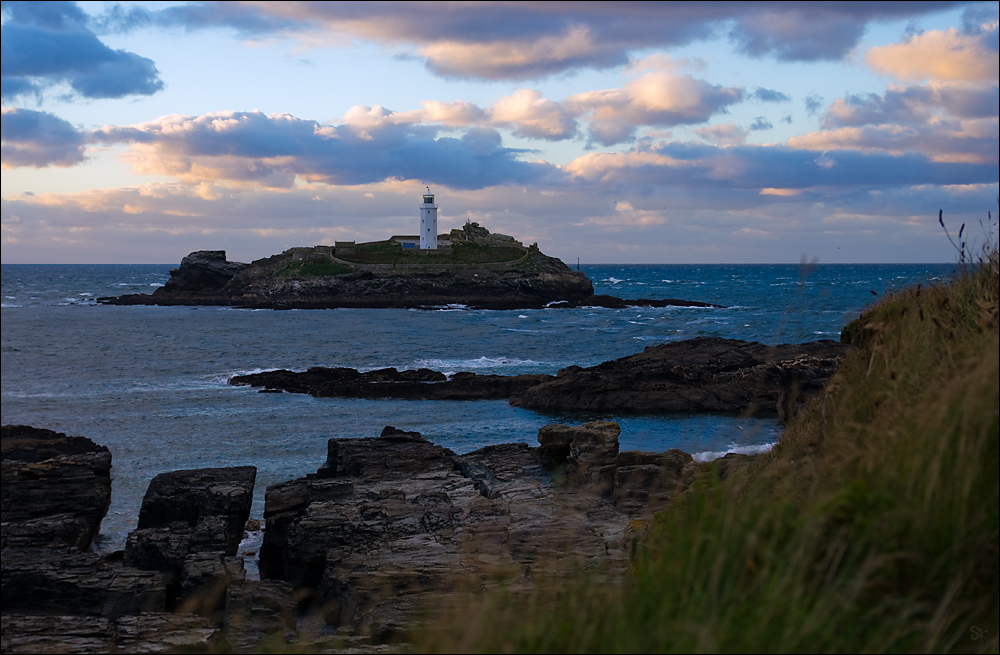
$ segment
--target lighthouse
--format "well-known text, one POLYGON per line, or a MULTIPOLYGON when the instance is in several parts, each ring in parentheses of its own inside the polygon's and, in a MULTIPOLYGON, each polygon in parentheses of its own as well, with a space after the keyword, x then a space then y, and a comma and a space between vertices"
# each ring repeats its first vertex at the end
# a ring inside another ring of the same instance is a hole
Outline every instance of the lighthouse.
POLYGON ((437 249, 438 245, 437 226, 437 211, 438 207, 435 203, 435 197, 430 192, 427 186, 427 193, 423 195, 423 202, 420 206, 420 250, 433 249, 437 249))

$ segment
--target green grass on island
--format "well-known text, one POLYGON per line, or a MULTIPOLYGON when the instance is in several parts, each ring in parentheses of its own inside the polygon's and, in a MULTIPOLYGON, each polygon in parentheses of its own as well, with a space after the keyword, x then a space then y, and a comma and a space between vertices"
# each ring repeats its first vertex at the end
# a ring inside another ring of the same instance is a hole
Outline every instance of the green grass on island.
POLYGON ((352 268, 344 264, 331 261, 327 259, 313 259, 300 262, 293 262, 286 265, 274 273, 277 277, 292 278, 299 278, 333 276, 342 275, 353 272, 352 268))
POLYGON ((603 582, 598 572, 581 572, 577 579, 546 581, 540 574, 529 597, 493 591, 444 622, 420 631, 414 646, 417 650, 479 652, 930 652, 997 652, 1000 563, 1000 486, 997 251, 948 285, 913 288, 888 296, 844 329, 857 346, 817 400, 788 425, 781 443, 721 481, 712 468, 656 517, 640 545, 630 575, 624 583, 603 582))
POLYGON ((435 264, 476 264, 510 262, 517 261, 525 255, 525 250, 514 246, 492 245, 459 242, 452 245, 451 252, 443 251, 431 254, 414 249, 403 249, 398 242, 378 242, 358 245, 355 253, 348 255, 337 255, 338 259, 360 264, 417 264, 431 266, 435 264))

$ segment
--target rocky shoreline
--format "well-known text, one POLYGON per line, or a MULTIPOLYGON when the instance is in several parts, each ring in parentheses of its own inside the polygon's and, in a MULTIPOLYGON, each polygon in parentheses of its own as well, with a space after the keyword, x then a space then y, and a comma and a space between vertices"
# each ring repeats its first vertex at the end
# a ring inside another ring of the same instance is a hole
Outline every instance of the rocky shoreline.
POLYGON ((125 550, 102 557, 89 548, 110 501, 110 451, 86 439, 25 426, 2 427, 2 652, 203 652, 220 649, 243 652, 268 644, 306 643, 316 650, 368 648, 403 637, 432 608, 441 609, 501 580, 511 590, 527 588, 536 577, 596 566, 610 576, 623 575, 640 532, 653 513, 703 475, 724 475, 749 458, 731 454, 709 466, 676 449, 665 453, 619 452, 617 424, 597 422, 579 426, 547 425, 538 432, 538 447, 520 443, 490 446, 462 456, 426 441, 417 433, 386 427, 378 438, 330 439, 327 460, 313 475, 267 487, 264 542, 260 552, 260 580, 248 580, 237 547, 247 525, 256 471, 253 467, 175 471, 154 477, 144 497, 137 530, 130 533, 125 550))
POLYGON ((618 413, 719 412, 778 415, 783 421, 820 391, 851 346, 830 340, 769 346, 760 343, 710 337, 699 338, 647 347, 643 352, 587 368, 572 366, 561 370, 555 375, 483 375, 460 371, 449 378, 443 373, 426 369, 402 371, 392 368, 363 372, 348 368, 313 367, 303 372, 278 370, 231 377, 230 385, 260 387, 262 392, 282 391, 308 394, 318 397, 385 398, 444 400, 509 399, 511 405, 545 411, 610 412, 618 413))
POLYGON ((591 281, 581 272, 572 270, 560 260, 542 254, 536 246, 530 246, 520 260, 509 264, 455 265, 442 264, 442 257, 424 256, 419 265, 356 265, 336 260, 329 254, 312 249, 294 248, 283 253, 248 264, 228 261, 225 251, 198 251, 185 256, 166 284, 151 294, 131 294, 96 299, 99 303, 114 305, 191 305, 228 306, 258 309, 403 308, 430 309, 454 305, 493 310, 534 309, 546 307, 571 308, 592 306, 609 308, 682 306, 687 307, 719 307, 710 303, 673 299, 660 300, 644 299, 627 300, 605 295, 595 295, 591 281))

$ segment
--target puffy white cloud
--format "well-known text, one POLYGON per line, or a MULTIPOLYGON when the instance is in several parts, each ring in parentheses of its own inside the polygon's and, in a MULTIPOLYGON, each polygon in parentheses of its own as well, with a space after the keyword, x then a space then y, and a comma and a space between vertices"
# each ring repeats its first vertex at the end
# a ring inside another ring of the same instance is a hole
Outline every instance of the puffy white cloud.
POLYGON ((925 79, 995 82, 1000 78, 1000 52, 989 43, 997 41, 997 29, 995 23, 993 29, 984 33, 974 34, 959 31, 953 28, 929 31, 913 36, 904 42, 872 48, 865 54, 865 61, 874 71, 908 81, 917 81, 925 79))
POLYGON ((518 89, 513 94, 501 98, 487 110, 490 121, 494 126, 513 127, 513 133, 518 136, 552 140, 571 138, 577 134, 577 123, 572 114, 563 104, 542 98, 541 92, 527 89, 518 89))
POLYGON ((678 125, 702 123, 732 104, 742 101, 746 95, 742 88, 715 85, 687 74, 678 74, 668 68, 647 73, 629 81, 622 88, 587 92, 571 95, 564 103, 576 114, 590 113, 589 132, 593 140, 606 146, 627 141, 633 138, 637 126, 669 127, 678 125))

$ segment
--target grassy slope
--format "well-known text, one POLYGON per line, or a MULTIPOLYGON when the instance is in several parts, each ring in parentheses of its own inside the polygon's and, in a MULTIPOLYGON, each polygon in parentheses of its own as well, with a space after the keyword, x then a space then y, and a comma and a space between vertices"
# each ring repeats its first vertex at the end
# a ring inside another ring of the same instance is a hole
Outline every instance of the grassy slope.
POLYGON ((627 584, 612 585, 581 578, 540 587, 531 598, 514 601, 500 593, 450 623, 424 634, 417 647, 430 650, 521 651, 998 651, 1000 459, 998 428, 998 284, 995 253, 990 263, 949 286, 908 290, 888 297, 845 330, 861 347, 847 359, 822 398, 787 429, 781 445, 722 482, 708 474, 657 518, 627 584))

